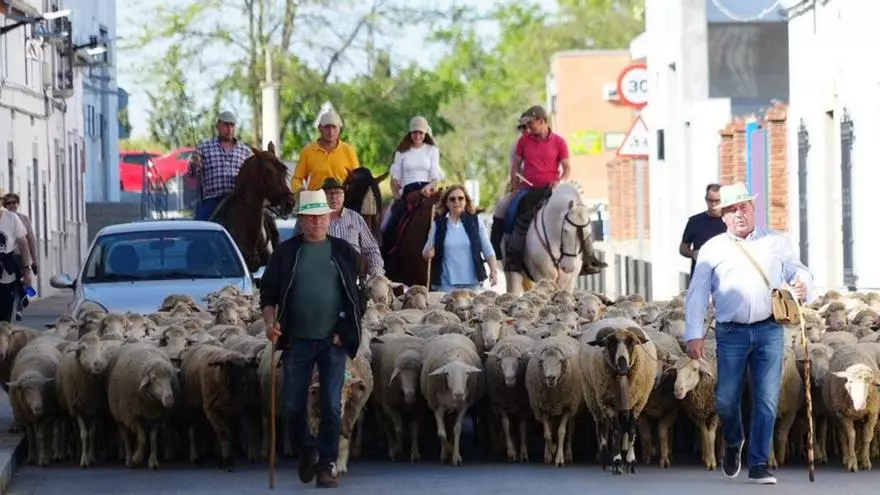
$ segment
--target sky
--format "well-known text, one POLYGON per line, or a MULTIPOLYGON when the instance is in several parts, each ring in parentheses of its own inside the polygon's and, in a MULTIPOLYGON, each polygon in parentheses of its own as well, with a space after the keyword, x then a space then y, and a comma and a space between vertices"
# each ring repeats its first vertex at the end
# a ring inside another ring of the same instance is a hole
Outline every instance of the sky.
MULTIPOLYGON (((140 58, 136 52, 120 50, 118 54, 118 85, 129 93, 129 117, 133 128, 132 137, 143 137, 147 136, 148 104, 145 89, 149 89, 149 71, 132 67, 140 58)), ((443 55, 443 48, 436 44, 425 43, 425 30, 411 27, 401 31, 397 40, 375 40, 378 46, 384 45, 391 50, 394 63, 404 65, 410 62, 416 62, 423 66, 429 67, 443 55)), ((161 0, 118 0, 117 5, 117 38, 124 41, 136 38, 139 31, 136 20, 148 18, 144 16, 144 11, 155 8, 156 4, 165 3, 161 0)), ((202 88, 194 88, 187 92, 196 95, 194 106, 208 104, 213 92, 206 86, 202 88)), ((493 0, 457 0, 458 5, 470 6, 479 11, 484 11, 492 8, 493 0)), ((222 49, 218 47, 206 50, 201 56, 206 60, 221 59, 224 54, 222 49)), ((491 37, 498 31, 490 25, 481 28, 481 34, 491 37)), ((452 5, 454 0, 436 0, 431 3, 438 6, 452 5)), ((235 111, 244 109, 244 105, 232 103, 230 109, 235 111)), ((193 69, 190 75, 192 80, 199 80, 197 70, 193 69)), ((349 68, 344 71, 352 75, 355 69, 349 68)))

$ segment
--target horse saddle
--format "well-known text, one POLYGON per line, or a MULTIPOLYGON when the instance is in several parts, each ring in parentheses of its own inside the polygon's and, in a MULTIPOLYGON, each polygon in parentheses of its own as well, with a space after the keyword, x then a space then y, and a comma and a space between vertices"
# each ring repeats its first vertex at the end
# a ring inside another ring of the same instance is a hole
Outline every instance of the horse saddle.
POLYGON ((525 215, 530 220, 534 214, 549 198, 550 192, 550 188, 541 188, 537 189, 523 189, 516 192, 507 210, 504 225, 504 234, 511 234, 516 226, 518 218, 525 215))

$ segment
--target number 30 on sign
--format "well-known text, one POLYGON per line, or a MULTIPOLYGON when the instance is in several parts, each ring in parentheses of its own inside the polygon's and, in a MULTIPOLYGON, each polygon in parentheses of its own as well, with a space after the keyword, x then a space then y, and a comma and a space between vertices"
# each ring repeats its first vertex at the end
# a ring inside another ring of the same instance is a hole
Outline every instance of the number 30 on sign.
POLYGON ((618 78, 617 85, 617 91, 622 103, 635 108, 641 108, 647 105, 648 99, 648 74, 646 65, 642 63, 637 63, 627 66, 621 73, 618 78))

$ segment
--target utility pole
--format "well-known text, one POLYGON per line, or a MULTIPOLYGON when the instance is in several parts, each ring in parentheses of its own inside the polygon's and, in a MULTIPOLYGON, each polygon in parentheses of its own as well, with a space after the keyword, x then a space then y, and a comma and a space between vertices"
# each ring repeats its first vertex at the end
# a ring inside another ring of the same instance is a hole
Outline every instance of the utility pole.
POLYGON ((274 81, 272 53, 271 49, 267 47, 266 54, 266 68, 265 81, 262 87, 262 149, 267 149, 270 142, 274 143, 277 155, 280 156, 280 123, 279 114, 280 84, 274 81))

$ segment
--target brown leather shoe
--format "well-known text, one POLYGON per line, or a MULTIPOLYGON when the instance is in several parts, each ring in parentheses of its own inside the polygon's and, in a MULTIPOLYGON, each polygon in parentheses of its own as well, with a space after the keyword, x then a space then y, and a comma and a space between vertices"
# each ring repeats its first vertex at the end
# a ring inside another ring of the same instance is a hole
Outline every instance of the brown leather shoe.
POLYGON ((318 458, 317 453, 314 449, 305 449, 300 453, 299 462, 299 466, 298 473, 300 481, 305 484, 311 482, 315 477, 316 466, 318 458))
POLYGON ((317 475, 316 484, 316 488, 334 488, 338 487, 338 482, 335 476, 333 475, 332 468, 328 467, 325 467, 320 469, 317 475))

